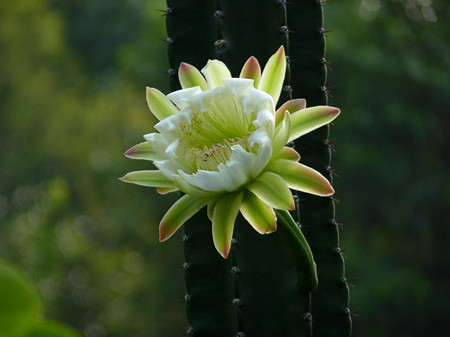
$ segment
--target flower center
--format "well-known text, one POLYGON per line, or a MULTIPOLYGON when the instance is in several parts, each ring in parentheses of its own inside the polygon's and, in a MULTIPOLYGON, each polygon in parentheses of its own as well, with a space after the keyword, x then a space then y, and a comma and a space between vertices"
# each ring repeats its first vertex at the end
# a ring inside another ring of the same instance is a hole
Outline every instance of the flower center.
POLYGON ((226 164, 230 157, 232 152, 231 147, 234 145, 240 145, 247 151, 251 151, 248 141, 249 136, 257 129, 252 123, 256 116, 256 111, 248 112, 244 112, 242 103, 236 95, 229 94, 219 99, 212 99, 207 107, 199 111, 193 111, 191 117, 190 121, 180 123, 179 135, 180 141, 178 149, 178 158, 182 160, 182 164, 189 173, 194 173, 199 170, 217 171, 220 163, 226 164))

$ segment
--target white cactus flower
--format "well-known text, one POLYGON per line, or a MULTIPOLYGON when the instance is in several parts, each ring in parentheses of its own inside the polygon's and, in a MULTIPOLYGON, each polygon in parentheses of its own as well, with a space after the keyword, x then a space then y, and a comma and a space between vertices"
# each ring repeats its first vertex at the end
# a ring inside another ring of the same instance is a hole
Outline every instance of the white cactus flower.
POLYGON ((133 147, 124 154, 129 158, 151 160, 158 170, 128 172, 121 180, 140 185, 154 187, 162 194, 180 190, 185 194, 167 211, 160 224, 160 241, 164 241, 173 235, 185 221, 207 204, 212 226, 212 234, 215 246, 219 253, 226 258, 229 253, 235 220, 239 211, 255 230, 262 234, 274 232, 278 223, 274 209, 291 210, 296 207, 290 189, 322 196, 332 195, 334 191, 328 180, 315 170, 299 163, 300 155, 293 149, 285 146, 288 142, 332 121, 341 112, 337 108, 322 106, 307 108, 305 100, 300 99, 288 101, 276 110, 275 105, 279 97, 284 80, 286 65, 284 50, 282 46, 269 60, 262 74, 257 60, 252 56, 245 64, 239 78, 233 78, 225 64, 217 60, 210 60, 201 72, 191 65, 181 63, 179 70, 179 77, 182 89, 166 96, 156 89, 147 87, 147 101, 150 109, 160 122, 154 126, 158 132, 144 135, 146 141, 133 147))

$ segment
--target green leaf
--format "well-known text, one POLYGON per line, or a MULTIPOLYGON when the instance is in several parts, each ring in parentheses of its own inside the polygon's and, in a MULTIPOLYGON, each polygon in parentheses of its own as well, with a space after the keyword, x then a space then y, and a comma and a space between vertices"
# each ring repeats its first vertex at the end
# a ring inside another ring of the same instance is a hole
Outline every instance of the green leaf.
POLYGON ((178 73, 180 83, 183 89, 194 87, 198 86, 204 91, 208 90, 208 86, 205 79, 199 70, 195 67, 189 64, 182 62, 180 65, 178 73))
POLYGON ((257 88, 271 95, 273 99, 275 104, 276 104, 279 98, 282 88, 286 70, 286 60, 284 48, 282 45, 275 54, 270 57, 267 63, 264 68, 260 82, 257 88))
POLYGON ((329 181, 325 177, 315 170, 307 166, 291 160, 282 159, 278 159, 269 164, 268 169, 269 171, 274 172, 281 176, 290 188, 300 191, 320 196, 328 196, 333 194, 334 190, 329 181))
POLYGON ((182 225, 186 221, 190 218, 202 208, 206 205, 208 199, 195 197, 186 194, 175 202, 167 212, 164 216, 160 223, 159 230, 159 239, 161 242, 166 240, 172 236, 182 225))
POLYGON ((257 232, 261 234, 265 234, 270 233, 276 231, 276 217, 273 208, 268 205, 258 198, 256 195, 249 191, 246 191, 240 207, 240 211, 244 217, 257 232))
POLYGON ((291 129, 290 134, 289 141, 299 138, 299 137, 333 121, 340 113, 340 109, 332 107, 326 106, 316 106, 304 109, 303 109, 291 114, 291 129))
POLYGON ((165 95, 155 88, 151 88, 147 87, 146 90, 146 97, 149 109, 158 120, 162 120, 170 116, 178 113, 178 109, 175 106, 165 95))
POLYGON ((26 336, 27 333, 38 318, 39 308, 40 308, 38 298, 36 291, 28 279, 20 272, 5 262, 0 260, 0 331, 2 337, 19 337, 26 336))
POLYGON ((218 200, 214 208, 212 223, 213 239, 215 247, 220 254, 225 258, 227 258, 229 253, 235 221, 241 204, 244 192, 227 193, 218 200))
POLYGON ((131 148, 126 152, 125 151, 125 156, 132 159, 145 160, 150 160, 152 161, 157 160, 161 160, 163 159, 153 148, 150 143, 146 142, 143 142, 136 145, 131 148))
POLYGON ((263 201, 269 205, 274 208, 280 209, 291 210, 295 209, 295 204, 293 199, 292 194, 287 185, 285 181, 278 175, 272 172, 264 172, 250 185, 246 188, 260 198, 263 201))
POLYGON ((172 181, 165 176, 158 170, 145 170, 141 171, 135 171, 127 173, 124 177, 118 179, 124 182, 149 187, 174 188, 176 188, 176 186, 173 181, 172 181))

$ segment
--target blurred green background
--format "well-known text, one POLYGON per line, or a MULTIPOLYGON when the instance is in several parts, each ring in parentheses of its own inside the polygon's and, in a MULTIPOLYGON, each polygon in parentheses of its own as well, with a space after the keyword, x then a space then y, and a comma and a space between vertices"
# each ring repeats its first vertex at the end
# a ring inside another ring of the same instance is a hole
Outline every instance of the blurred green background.
MULTIPOLYGON (((155 121, 146 107, 144 89, 146 84, 168 93, 164 16, 157 10, 166 8, 164 1, 124 0, 2 0, 0 8, 0 255, 26 272, 35 281, 47 309, 46 316, 64 322, 91 337, 181 336, 185 330, 183 274, 180 269, 183 261, 180 239, 173 239, 163 244, 157 242, 157 223, 176 196, 159 196, 151 189, 123 184, 116 179, 127 172, 148 167, 148 163, 128 160, 121 154, 142 139, 141 135, 151 132, 155 121)), ((342 246, 347 248, 347 277, 352 278, 351 307, 354 311, 354 336, 449 336, 449 285, 450 153, 448 144, 450 67, 449 28, 450 4, 445 0, 363 0, 329 2, 325 13, 326 27, 337 31, 328 33, 327 59, 331 60, 328 82, 331 92, 330 104, 341 108, 343 112, 332 129, 332 136, 336 138, 333 162, 338 165, 335 183, 339 204, 336 212, 343 219, 342 246)))

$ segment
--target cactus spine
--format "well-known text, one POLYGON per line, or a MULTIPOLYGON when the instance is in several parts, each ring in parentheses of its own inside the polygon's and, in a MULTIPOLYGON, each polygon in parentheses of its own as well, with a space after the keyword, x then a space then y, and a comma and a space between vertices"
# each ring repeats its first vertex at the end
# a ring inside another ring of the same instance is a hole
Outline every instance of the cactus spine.
MULTIPOLYGON (((185 255, 186 309, 189 323, 188 336, 238 336, 257 337, 281 336, 289 337, 316 336, 349 336, 350 320, 345 310, 348 305, 348 289, 343 277, 343 260, 338 250, 338 236, 334 214, 334 204, 332 199, 299 195, 301 214, 296 210, 295 218, 299 219, 318 263, 319 277, 319 292, 315 293, 303 293, 296 288, 297 277, 294 264, 283 240, 278 232, 265 236, 258 235, 240 216, 236 222, 230 258, 223 260, 214 249, 211 238, 211 226, 205 212, 199 213, 185 224, 184 249, 185 255)), ((245 0, 195 1, 172 0, 168 2, 166 20, 168 35, 167 39, 172 90, 180 89, 176 73, 181 60, 202 69, 209 58, 218 58, 225 62, 235 78, 248 57, 255 56, 262 66, 278 47, 283 44, 289 57, 286 86, 279 103, 293 96, 306 98, 310 105, 326 105, 326 93, 323 88, 326 78, 326 69, 323 60, 325 46, 322 31, 322 6, 315 0, 295 0, 287 5, 284 0, 245 0), (289 35, 289 30, 297 32, 289 35)), ((313 167, 329 178, 330 151, 324 140, 328 140, 328 127, 323 127, 296 144, 306 164, 313 167)))

